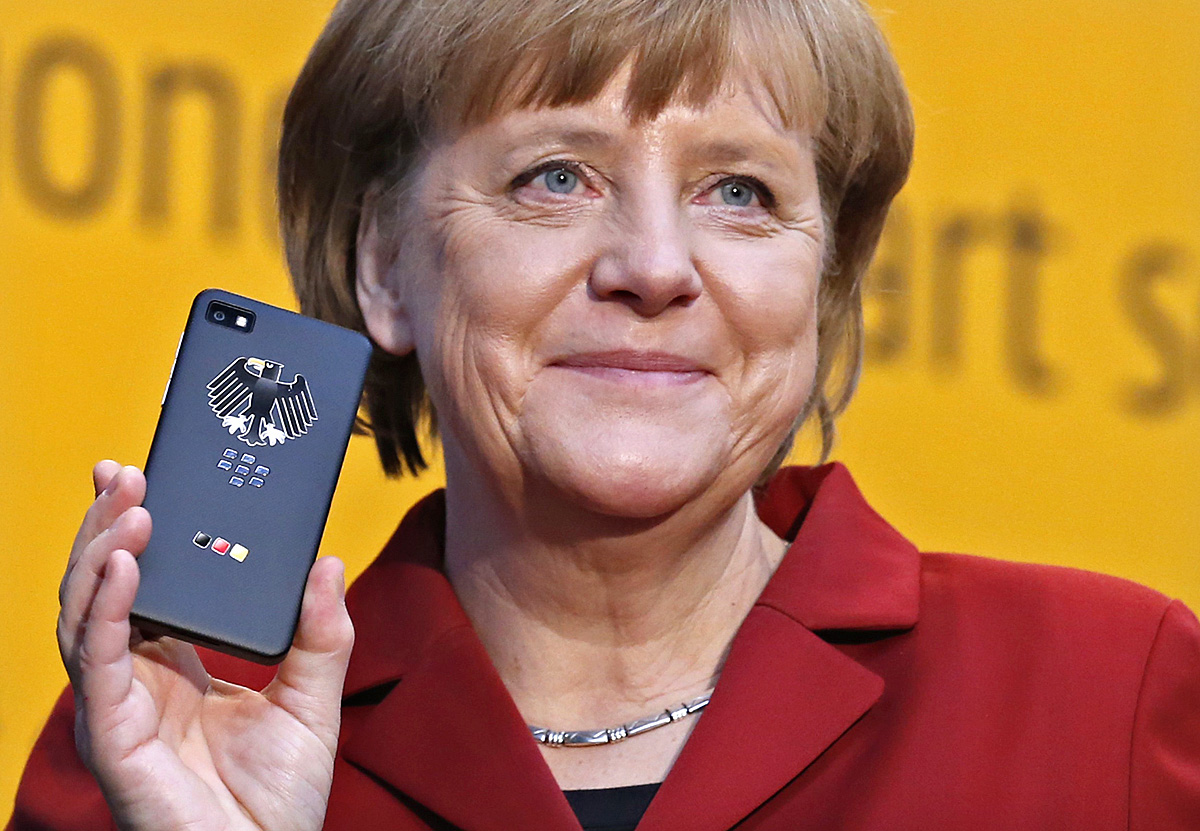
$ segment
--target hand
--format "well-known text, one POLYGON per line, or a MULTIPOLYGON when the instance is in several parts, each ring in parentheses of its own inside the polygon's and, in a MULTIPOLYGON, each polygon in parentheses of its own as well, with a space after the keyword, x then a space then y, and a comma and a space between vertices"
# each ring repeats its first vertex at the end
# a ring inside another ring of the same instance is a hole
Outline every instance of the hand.
POLYGON ((97 464, 92 474, 97 495, 75 539, 60 590, 58 645, 75 693, 77 750, 99 783, 121 829, 232 828, 319 829, 323 823, 339 732, 341 691, 353 641, 353 628, 344 604, 344 568, 336 558, 320 558, 309 574, 294 644, 271 683, 260 693, 209 677, 192 646, 171 638, 143 641, 128 621, 140 577, 136 560, 150 538, 151 517, 142 506, 146 481, 138 469, 108 461, 97 464))

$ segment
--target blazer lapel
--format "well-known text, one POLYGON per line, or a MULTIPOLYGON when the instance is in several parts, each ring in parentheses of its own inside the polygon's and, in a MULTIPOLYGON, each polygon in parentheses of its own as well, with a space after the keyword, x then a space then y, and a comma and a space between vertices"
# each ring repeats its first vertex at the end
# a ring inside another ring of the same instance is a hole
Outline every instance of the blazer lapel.
POLYGON ((733 827, 799 775, 873 707, 885 690, 882 679, 821 638, 818 631, 902 631, 916 624, 919 594, 919 555, 917 549, 870 509, 842 465, 830 465, 815 469, 790 468, 779 472, 760 499, 759 514, 780 536, 795 537, 787 555, 735 637, 711 703, 702 715, 641 824, 638 831, 716 831, 733 827))
POLYGON ((918 620, 920 587, 920 555, 916 547, 871 509, 843 465, 832 464, 817 468, 786 468, 777 473, 759 502, 759 514, 777 534, 793 541, 786 555, 757 602, 775 608, 814 631, 902 631, 913 627, 918 620))
POLYGON ((884 686, 881 679, 777 611, 758 606, 749 614, 733 645, 717 690, 639 827, 639 831, 667 831, 684 828, 694 831, 714 831, 731 828, 798 775, 860 718, 878 699, 884 686))
POLYGON ((579 831, 579 825, 472 629, 459 629, 447 634, 431 651, 425 664, 405 674, 369 717, 346 748, 345 757, 456 826, 467 831, 510 831, 516 828, 579 831))
POLYGON ((393 686, 348 739, 341 750, 345 759, 465 831, 510 831, 515 828, 579 831, 579 825, 440 568, 444 514, 443 494, 438 491, 411 510, 377 561, 355 582, 346 600, 360 633, 344 688, 347 705, 375 690, 393 686))

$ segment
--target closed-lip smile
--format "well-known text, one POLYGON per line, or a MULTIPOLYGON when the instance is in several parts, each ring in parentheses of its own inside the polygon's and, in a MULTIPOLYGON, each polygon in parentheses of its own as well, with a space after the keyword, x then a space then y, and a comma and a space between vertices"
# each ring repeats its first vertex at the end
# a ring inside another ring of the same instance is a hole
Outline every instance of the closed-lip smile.
POLYGON ((553 361, 551 365, 616 382, 653 386, 661 386, 691 383, 700 380, 709 374, 709 370, 695 360, 671 353, 658 351, 624 350, 575 353, 553 361))

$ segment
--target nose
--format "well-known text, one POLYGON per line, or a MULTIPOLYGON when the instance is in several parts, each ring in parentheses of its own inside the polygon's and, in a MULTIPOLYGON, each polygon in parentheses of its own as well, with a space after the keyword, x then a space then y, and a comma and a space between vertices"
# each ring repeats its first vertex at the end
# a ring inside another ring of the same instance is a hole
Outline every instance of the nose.
POLYGON ((614 231, 612 243, 594 264, 589 279, 590 292, 598 300, 623 303, 641 317, 653 317, 673 307, 690 305, 701 293, 701 279, 694 262, 685 219, 677 203, 649 206, 625 218, 614 231))

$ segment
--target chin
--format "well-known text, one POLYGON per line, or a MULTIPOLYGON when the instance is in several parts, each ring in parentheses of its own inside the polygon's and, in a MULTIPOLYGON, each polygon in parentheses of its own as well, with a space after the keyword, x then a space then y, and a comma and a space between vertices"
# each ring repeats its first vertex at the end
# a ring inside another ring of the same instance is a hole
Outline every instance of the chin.
POLYGON ((542 457, 534 475, 552 490, 592 514, 638 520, 652 519, 674 513, 706 493, 721 477, 726 465, 721 453, 715 452, 713 443, 683 444, 633 447, 629 442, 622 443, 611 438, 607 441, 593 442, 585 446, 565 447, 560 444, 542 457))
POLYGON ((705 488, 685 481, 655 482, 648 480, 645 475, 627 477, 617 476, 598 483, 564 483, 572 486, 582 508, 597 515, 635 520, 649 520, 673 514, 704 492, 705 488))
POLYGON ((735 438, 728 398, 715 384, 702 384, 633 393, 577 381, 571 384, 535 385, 525 397, 518 428, 521 463, 527 477, 547 489, 546 498, 563 499, 595 515, 645 520, 672 514, 714 489, 729 485, 735 438))

